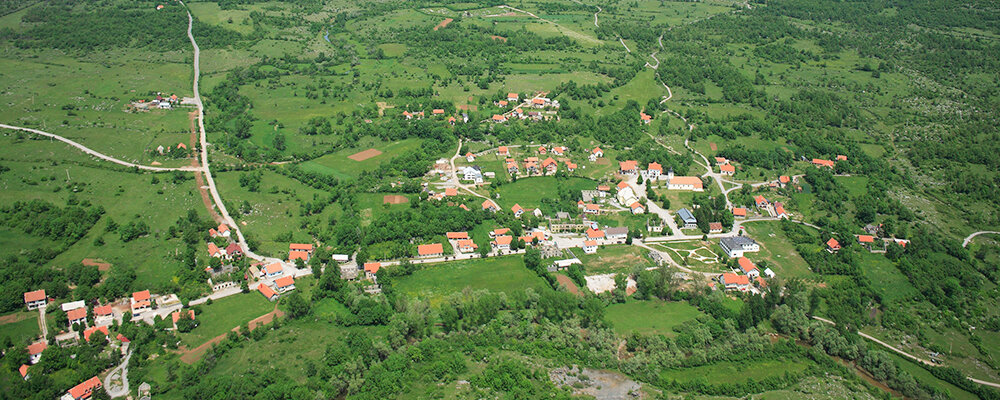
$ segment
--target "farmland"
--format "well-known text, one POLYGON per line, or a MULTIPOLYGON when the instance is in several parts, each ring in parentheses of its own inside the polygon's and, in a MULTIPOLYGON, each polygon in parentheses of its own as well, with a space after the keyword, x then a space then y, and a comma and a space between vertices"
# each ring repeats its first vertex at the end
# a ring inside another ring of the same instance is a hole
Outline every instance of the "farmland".
POLYGON ((521 291, 527 288, 541 289, 545 283, 525 267, 519 256, 513 256, 484 258, 447 263, 427 265, 412 275, 398 280, 396 284, 398 290, 411 296, 428 300, 433 304, 440 304, 449 294, 460 292, 466 288, 474 289, 487 289, 493 291, 521 291))
POLYGON ((635 301, 610 306, 607 311, 610 323, 619 334, 625 335, 635 332, 642 334, 656 334, 668 336, 676 335, 672 328, 694 319, 701 315, 700 311, 684 302, 635 301))

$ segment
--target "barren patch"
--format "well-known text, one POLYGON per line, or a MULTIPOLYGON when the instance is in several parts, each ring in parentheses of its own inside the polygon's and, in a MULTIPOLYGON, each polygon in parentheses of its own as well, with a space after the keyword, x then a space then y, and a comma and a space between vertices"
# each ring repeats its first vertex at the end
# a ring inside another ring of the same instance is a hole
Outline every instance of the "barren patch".
POLYGON ((354 154, 347 157, 350 159, 356 161, 363 161, 377 156, 383 153, 379 150, 372 148, 373 149, 368 149, 354 154))

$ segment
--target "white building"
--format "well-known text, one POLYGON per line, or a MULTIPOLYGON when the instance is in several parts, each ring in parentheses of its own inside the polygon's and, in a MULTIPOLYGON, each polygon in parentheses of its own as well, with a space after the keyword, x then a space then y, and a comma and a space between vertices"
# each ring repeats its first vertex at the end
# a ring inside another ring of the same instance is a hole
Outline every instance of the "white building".
POLYGON ((593 240, 589 240, 584 242, 584 244, 582 248, 585 254, 592 254, 596 252, 598 248, 598 245, 596 241, 593 240))
POLYGON ((744 253, 749 252, 757 252, 760 250, 760 246, 757 242, 750 238, 745 236, 736 236, 732 237, 728 237, 720 239, 720 246, 727 255, 731 258, 736 258, 743 257, 744 253))

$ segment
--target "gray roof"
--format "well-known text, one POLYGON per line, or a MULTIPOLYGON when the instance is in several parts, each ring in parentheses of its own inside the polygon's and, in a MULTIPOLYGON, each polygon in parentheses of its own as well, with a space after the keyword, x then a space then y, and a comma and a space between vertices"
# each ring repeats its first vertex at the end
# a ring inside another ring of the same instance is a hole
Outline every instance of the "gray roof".
POLYGON ((628 233, 628 228, 626 227, 615 227, 611 228, 607 228, 605 231, 606 236, 625 235, 629 234, 628 233))
POLYGON ((756 244, 754 240, 748 237, 744 236, 735 236, 733 237, 725 237, 720 240, 720 244, 729 249, 743 248, 744 246, 756 244))
POLYGON ((563 212, 559 211, 561 212, 557 212, 557 218, 560 219, 569 219, 570 217, 569 213, 567 212, 563 212))
POLYGON ((690 222, 691 223, 696 223, 697 220, 689 210, 685 208, 681 208, 683 209, 678 210, 677 215, 686 223, 690 222))

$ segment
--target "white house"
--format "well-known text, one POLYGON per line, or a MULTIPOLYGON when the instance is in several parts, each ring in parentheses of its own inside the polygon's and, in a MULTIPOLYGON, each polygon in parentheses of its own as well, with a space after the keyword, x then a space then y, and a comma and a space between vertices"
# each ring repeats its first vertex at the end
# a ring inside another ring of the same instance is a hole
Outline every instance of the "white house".
POLYGON ((659 178, 662 173, 662 165, 658 163, 653 162, 648 164, 647 170, 645 172, 645 177, 650 180, 655 180, 659 178))
POLYGON ((757 252, 760 250, 760 246, 757 242, 750 238, 745 236, 736 236, 732 237, 725 237, 720 240, 720 246, 727 255, 731 258, 736 258, 743 257, 744 253, 749 252, 757 252))
POLYGON ((462 168, 463 178, 465 180, 472 181, 477 184, 483 182, 483 174, 480 166, 468 166, 462 168))
POLYGON ((757 267, 748 259, 744 257, 740 257, 738 260, 738 264, 741 269, 750 279, 754 279, 761 275, 757 267))
POLYGON ((37 291, 25 292, 23 295, 25 304, 29 310, 33 310, 46 305, 47 303, 47 297, 44 290, 35 290, 37 291))
POLYGON ((274 282, 278 292, 280 293, 284 293, 295 289, 294 280, 293 276, 284 276, 277 279, 274 282))
POLYGON ((677 215, 684 224, 682 227, 684 229, 692 229, 697 227, 697 220, 689 210, 685 208, 681 208, 683 209, 678 210, 677 215))
POLYGON ((598 248, 597 242, 593 240, 587 240, 582 247, 583 250, 585 254, 592 254, 596 252, 598 248))
POLYGON ((640 202, 636 201, 631 204, 630 207, 633 214, 636 215, 645 213, 645 208, 640 202))
POLYGON ((607 240, 618 241, 623 241, 627 239, 628 233, 628 227, 614 227, 612 228, 607 228, 605 231, 605 235, 607 240))
POLYGON ((331 258, 333 262, 340 263, 345 263, 349 262, 350 258, 350 256, 346 254, 333 254, 331 258))
POLYGON ((279 276, 283 274, 283 269, 280 263, 273 263, 268 265, 264 269, 264 273, 266 278, 271 278, 279 276))
POLYGON ((725 290, 732 290, 747 291, 750 285, 749 278, 745 275, 740 275, 733 273, 724 273, 719 278, 720 283, 724 286, 725 290))

